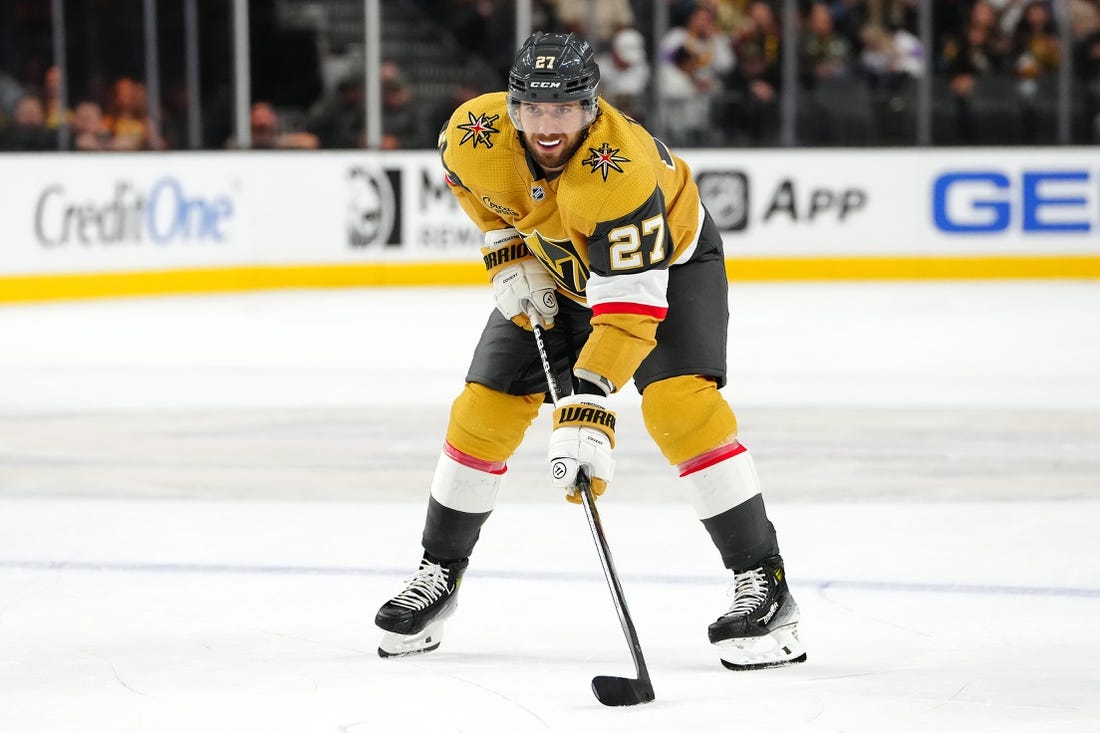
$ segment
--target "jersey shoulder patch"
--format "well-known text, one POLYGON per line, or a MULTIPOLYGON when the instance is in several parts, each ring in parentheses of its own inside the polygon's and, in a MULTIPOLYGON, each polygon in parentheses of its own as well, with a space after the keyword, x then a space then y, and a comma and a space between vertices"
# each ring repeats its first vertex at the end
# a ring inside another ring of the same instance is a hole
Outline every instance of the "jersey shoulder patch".
POLYGON ((445 168, 460 180, 471 180, 475 178, 488 181, 503 181, 514 168, 512 146, 516 133, 507 114, 505 93, 497 92, 482 95, 459 106, 452 115, 440 137, 440 150, 445 168))
POLYGON ((657 179, 653 169, 654 151, 647 132, 642 139, 638 133, 644 129, 614 109, 605 108, 574 156, 576 165, 571 165, 559 190, 559 203, 593 222, 622 217, 635 210, 652 196, 657 186, 657 179))

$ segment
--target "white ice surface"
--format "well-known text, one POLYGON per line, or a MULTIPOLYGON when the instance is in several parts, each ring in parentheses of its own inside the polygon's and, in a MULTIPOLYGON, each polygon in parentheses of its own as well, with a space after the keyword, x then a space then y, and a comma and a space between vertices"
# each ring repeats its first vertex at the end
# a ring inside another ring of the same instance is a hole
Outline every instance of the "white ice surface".
MULTIPOLYGON (((1032 491, 1006 501, 933 501, 893 495, 867 499, 769 502, 802 616, 807 664, 755 673, 730 673, 719 666, 704 629, 724 607, 727 580, 687 501, 630 501, 612 485, 599 507, 656 689, 657 701, 631 710, 603 708, 587 689, 592 675, 634 673, 581 510, 562 501, 514 501, 504 492, 478 547, 442 647, 432 655, 402 660, 378 659, 372 615, 415 564, 427 482, 407 499, 349 501, 296 496, 264 501, 227 498, 169 498, 5 491, 5 471, 25 482, 33 456, 20 447, 21 426, 56 419, 59 442, 71 416, 182 410, 446 405, 455 394, 489 301, 481 289, 426 289, 271 293, 0 307, 0 732, 143 731, 868 731, 1100 731, 1100 561, 1100 478, 1055 502, 1032 491)), ((1100 409, 1100 286, 1093 282, 863 285, 737 285, 731 294, 730 398, 735 404, 806 408, 1031 409, 1089 415, 1100 409)), ((438 446, 443 424, 424 425, 424 445, 438 446)), ((937 465, 925 479, 952 482, 951 466, 937 465)), ((859 445, 840 460, 857 466, 859 445)), ((183 456, 165 471, 187 472, 183 456)), ((300 451, 320 446, 303 437, 300 451)))
MULTIPOLYGON (((0 307, 0 408, 120 409, 153 407, 304 406, 450 403, 492 301, 484 288, 268 292, 224 297, 182 297, 0 307)), ((1100 285, 1096 281, 763 285, 737 284, 730 290, 730 399, 737 404, 798 405, 884 405, 1100 408, 1100 285)))

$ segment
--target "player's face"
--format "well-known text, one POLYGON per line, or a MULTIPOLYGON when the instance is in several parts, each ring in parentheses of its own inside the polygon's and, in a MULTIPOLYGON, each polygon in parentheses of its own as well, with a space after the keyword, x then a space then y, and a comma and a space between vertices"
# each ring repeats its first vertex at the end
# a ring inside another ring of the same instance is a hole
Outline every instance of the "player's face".
POLYGON ((552 172, 561 169, 578 147, 582 138, 584 128, 589 124, 591 115, 584 109, 579 101, 560 103, 538 103, 524 102, 520 104, 518 114, 521 129, 524 133, 528 149, 535 160, 545 171, 552 172))

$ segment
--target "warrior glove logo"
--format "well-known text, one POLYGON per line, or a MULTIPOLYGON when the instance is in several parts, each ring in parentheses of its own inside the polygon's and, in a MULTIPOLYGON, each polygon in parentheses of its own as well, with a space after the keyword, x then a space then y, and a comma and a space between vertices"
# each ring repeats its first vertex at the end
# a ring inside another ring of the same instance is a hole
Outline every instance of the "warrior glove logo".
MULTIPOLYGON (((616 415, 613 411, 607 410, 591 404, 579 403, 556 408, 553 419, 555 429, 566 427, 587 428, 598 431, 606 436, 613 449, 615 444, 614 436, 616 421, 616 415)), ((587 441, 596 442, 592 437, 581 437, 587 441)))
POLYGON ((559 426, 574 424, 589 426, 605 426, 614 431, 616 422, 615 413, 588 405, 579 405, 575 406, 568 406, 561 408, 558 420, 559 426))
POLYGON ((491 271, 507 264, 530 256, 525 243, 521 240, 503 247, 489 251, 483 255, 483 261, 487 270, 491 271))

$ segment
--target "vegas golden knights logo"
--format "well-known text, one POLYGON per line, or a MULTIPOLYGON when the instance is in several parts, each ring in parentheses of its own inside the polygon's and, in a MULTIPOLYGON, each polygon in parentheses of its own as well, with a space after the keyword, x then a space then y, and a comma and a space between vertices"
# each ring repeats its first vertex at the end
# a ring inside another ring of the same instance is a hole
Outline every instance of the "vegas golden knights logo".
POLYGON ((550 241, 535 232, 524 238, 530 253, 543 263, 558 285, 567 292, 579 298, 584 298, 589 274, 589 270, 576 251, 571 241, 550 241))

